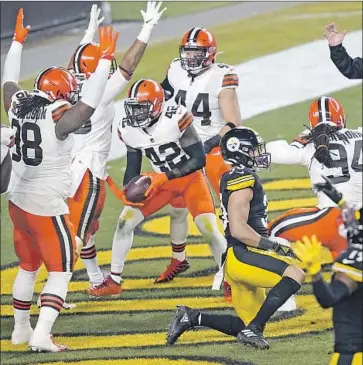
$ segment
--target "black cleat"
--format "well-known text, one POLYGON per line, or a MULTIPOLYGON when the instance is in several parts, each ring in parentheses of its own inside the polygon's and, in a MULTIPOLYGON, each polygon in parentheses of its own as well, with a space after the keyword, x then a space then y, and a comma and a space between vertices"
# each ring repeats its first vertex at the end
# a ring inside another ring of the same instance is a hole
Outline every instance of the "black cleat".
POLYGON ((237 342, 250 345, 258 349, 264 350, 269 348, 270 347, 268 343, 263 336, 263 332, 254 326, 247 326, 244 330, 240 331, 240 332, 237 337, 237 342))
POLYGON ((167 330, 167 345, 173 345, 182 334, 186 331, 192 329, 199 324, 197 320, 199 313, 198 311, 186 306, 177 306, 177 310, 175 316, 175 317, 167 330))

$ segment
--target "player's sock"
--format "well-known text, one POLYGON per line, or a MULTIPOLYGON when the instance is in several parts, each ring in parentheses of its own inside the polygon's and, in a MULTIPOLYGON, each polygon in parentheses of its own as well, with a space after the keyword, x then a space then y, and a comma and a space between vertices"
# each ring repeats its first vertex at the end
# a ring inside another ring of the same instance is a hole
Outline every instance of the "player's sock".
POLYGON ((186 251, 185 253, 186 242, 179 244, 171 242, 172 250, 172 257, 178 260, 179 261, 184 261, 186 258, 186 251))
POLYGON ((264 302, 256 316, 251 322, 248 326, 254 326, 261 330, 265 327, 265 325, 270 318, 277 310, 290 296, 294 294, 299 290, 301 286, 293 279, 289 277, 283 277, 277 285, 270 290, 264 302))
POLYGON ((200 313, 198 319, 198 325, 210 328, 231 336, 237 337, 238 333, 245 328, 245 324, 239 317, 231 315, 220 315, 200 313))
POLYGON ((49 272, 48 279, 44 287, 40 297, 41 301, 41 306, 38 321, 36 326, 34 330, 34 337, 38 334, 43 336, 51 333, 52 326, 57 318, 62 307, 67 294, 68 284, 72 276, 72 272, 49 272))
POLYGON ((140 210, 127 206, 123 210, 119 218, 113 240, 112 249, 111 272, 115 275, 111 277, 114 281, 120 283, 122 279, 120 274, 123 272, 126 256, 130 250, 133 242, 134 230, 137 225, 143 221, 144 217, 140 210))
POLYGON ((184 261, 186 258, 185 250, 186 242, 188 234, 189 227, 188 222, 188 209, 184 208, 176 208, 171 206, 169 207, 170 221, 170 231, 172 250, 172 257, 180 261, 184 261))
POLYGON ((221 264, 222 254, 226 251, 227 247, 226 239, 219 230, 218 228, 215 214, 211 213, 205 213, 195 217, 194 221, 203 236, 203 238, 207 240, 210 244, 210 248, 217 264, 220 268, 221 264))
POLYGON ((14 316, 15 328, 20 327, 25 327, 30 325, 30 317, 29 313, 33 296, 35 280, 38 271, 34 271, 32 272, 24 270, 20 267, 14 282, 12 291, 13 299, 13 308, 14 316))
POLYGON ((94 286, 98 285, 102 283, 104 279, 103 273, 102 272, 98 265, 97 254, 95 243, 95 238, 93 234, 89 240, 86 246, 83 247, 81 251, 80 256, 84 264, 89 278, 92 285, 94 286))

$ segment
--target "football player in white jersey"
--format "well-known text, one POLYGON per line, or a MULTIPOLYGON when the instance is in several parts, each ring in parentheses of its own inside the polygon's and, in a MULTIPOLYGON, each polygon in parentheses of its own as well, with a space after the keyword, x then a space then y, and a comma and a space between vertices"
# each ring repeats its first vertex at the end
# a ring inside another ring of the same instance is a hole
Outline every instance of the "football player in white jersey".
MULTIPOLYGON (((221 176, 231 168, 224 162, 220 152, 219 143, 223 135, 232 128, 241 125, 241 118, 236 90, 239 83, 238 76, 234 68, 226 64, 216 62, 217 46, 215 38, 211 32, 204 28, 197 27, 185 32, 179 47, 179 58, 173 60, 168 70, 166 77, 162 83, 167 98, 170 102, 186 106, 193 115, 194 126, 203 143, 206 156, 205 172, 211 185, 218 196, 221 176)), ((185 247, 188 231, 187 216, 188 212, 183 201, 180 199, 172 202, 170 212, 170 223, 171 241, 173 256, 170 264, 162 274, 154 282, 159 283, 170 281, 178 274, 190 267, 185 254, 185 247)))
POLYGON ((3 84, 4 105, 11 125, 15 132, 15 146, 12 156, 13 167, 9 197, 9 212, 13 224, 14 244, 20 267, 13 286, 13 305, 15 324, 12 336, 12 344, 29 343, 31 350, 57 352, 66 350, 66 347, 56 344, 52 341, 51 330, 65 299, 75 260, 75 237, 74 230, 69 218, 69 210, 65 200, 69 194, 71 183, 71 151, 73 144, 72 133, 91 117, 101 100, 106 84, 118 37, 110 27, 100 28, 100 48, 101 58, 88 88, 81 101, 77 102, 77 80, 67 69, 60 67, 51 67, 41 72, 36 79, 33 91, 22 90, 18 84, 22 47, 31 27, 23 27, 23 9, 20 9, 17 17, 14 38, 4 64, 3 84), (30 310, 37 272, 43 261, 48 272, 48 279, 41 293, 41 305, 39 317, 34 332, 30 322, 30 310))
MULTIPOLYGON (((293 164, 307 166, 312 186, 324 182, 323 176, 328 177, 334 185, 344 196, 347 203, 353 207, 360 208, 362 201, 362 133, 357 130, 346 129, 346 119, 343 107, 337 100, 331 97, 322 97, 311 104, 309 112, 310 131, 305 131, 289 145, 286 141, 282 140, 267 143, 266 148, 271 155, 272 163, 283 164, 293 164)), ((347 247, 347 240, 340 235, 338 219, 340 215, 340 208, 322 192, 316 192, 318 199, 318 207, 308 208, 296 208, 286 212, 269 222, 270 239, 278 237, 291 241, 298 241, 305 235, 309 237, 315 234, 320 242, 330 250, 334 259, 347 247)), ((296 306, 289 301, 286 308, 288 310, 296 306)))
POLYGON ((216 219, 213 199, 203 173, 201 169, 205 166, 205 155, 202 143, 193 125, 193 116, 183 105, 164 105, 164 93, 162 87, 153 80, 139 80, 132 85, 125 103, 126 118, 119 125, 119 135, 127 147, 127 166, 124 177, 124 185, 140 174, 143 154, 151 161, 154 172, 142 174, 150 177, 151 183, 145 194, 148 198, 140 203, 131 203, 126 198, 124 189, 121 194, 121 198, 125 206, 120 216, 114 236, 112 251, 111 273, 100 286, 88 289, 90 296, 100 297, 105 296, 116 296, 121 294, 121 276, 124 266, 126 256, 132 245, 135 227, 148 217, 168 204, 174 199, 180 197, 185 201, 186 205, 194 219, 195 223, 205 239, 210 243, 210 247, 217 264, 221 267, 221 258, 226 249, 226 240, 218 229, 216 219))
MULTIPOLYGON (((72 164, 73 184, 71 194, 68 203, 70 210, 70 219, 74 226, 77 238, 77 244, 82 248, 80 254, 87 271, 91 285, 100 285, 104 278, 97 262, 96 250, 94 237, 99 225, 98 221, 104 206, 105 198, 105 180, 109 181, 106 165, 111 146, 112 134, 112 125, 114 118, 114 100, 125 87, 140 61, 147 46, 153 28, 157 23, 165 9, 159 10, 163 2, 148 1, 146 12, 142 11, 144 22, 142 29, 134 43, 125 53, 118 68, 114 59, 112 65, 112 74, 108 80, 105 92, 101 102, 93 116, 75 134, 75 144, 72 154, 74 158, 72 164)), ((82 97, 87 90, 90 76, 94 73, 99 59, 99 44, 92 43, 98 26, 104 18, 98 19, 100 11, 94 4, 91 10, 90 23, 80 44, 72 57, 69 67, 76 76, 82 97)))
POLYGON ((12 164, 10 152, 10 148, 14 145, 14 131, 6 125, 1 124, 1 130, 0 134, 1 138, 1 149, 0 153, 1 163, 1 169, 0 173, 1 179, 1 186, 0 195, 7 191, 10 180, 11 172, 12 168, 12 164))

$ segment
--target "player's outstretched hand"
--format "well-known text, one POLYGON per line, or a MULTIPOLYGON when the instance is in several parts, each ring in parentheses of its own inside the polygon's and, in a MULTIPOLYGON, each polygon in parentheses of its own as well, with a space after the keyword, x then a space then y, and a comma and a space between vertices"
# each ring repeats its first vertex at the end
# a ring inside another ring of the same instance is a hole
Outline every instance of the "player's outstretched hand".
POLYGON ((140 11, 142 15, 144 22, 144 26, 146 25, 150 27, 154 27, 158 22, 164 12, 168 8, 163 8, 160 12, 160 8, 163 2, 149 1, 148 0, 147 5, 146 12, 143 10, 140 11))
POLYGON ((93 4, 91 8, 90 17, 88 28, 88 30, 91 30, 95 32, 100 24, 103 22, 104 18, 105 17, 100 17, 101 8, 100 7, 99 9, 97 4, 93 4))
POLYGON ((111 26, 107 26, 103 27, 99 27, 99 40, 100 46, 101 58, 111 60, 111 61, 114 59, 117 40, 119 35, 119 32, 114 32, 113 27, 111 26))
POLYGON ((158 173, 152 172, 150 173, 145 173, 141 174, 147 176, 151 179, 151 183, 149 187, 145 192, 145 196, 149 199, 156 194, 160 187, 166 183, 168 180, 169 182, 167 175, 164 173, 158 173))
POLYGON ((325 26, 324 36, 328 41, 330 46, 336 46, 342 44, 343 41, 346 34, 347 34, 347 30, 343 30, 345 31, 339 33, 334 23, 329 24, 325 26))
POLYGON ((24 16, 23 12, 23 8, 20 8, 17 15, 15 29, 13 40, 23 44, 26 39, 31 28, 28 24, 25 28, 23 25, 23 20, 24 16))
POLYGON ((320 183, 314 184, 314 188, 319 192, 323 192, 326 195, 335 203, 339 206, 342 207, 344 203, 344 200, 342 195, 335 187, 329 178, 325 176, 321 176, 325 181, 324 183, 320 183))
POLYGON ((320 260, 321 256, 321 251, 322 247, 320 242, 314 234, 310 239, 306 236, 302 237, 302 241, 297 241, 294 243, 292 243, 292 248, 294 252, 299 259, 302 263, 304 268, 309 275, 316 275, 321 269, 321 264, 320 260))

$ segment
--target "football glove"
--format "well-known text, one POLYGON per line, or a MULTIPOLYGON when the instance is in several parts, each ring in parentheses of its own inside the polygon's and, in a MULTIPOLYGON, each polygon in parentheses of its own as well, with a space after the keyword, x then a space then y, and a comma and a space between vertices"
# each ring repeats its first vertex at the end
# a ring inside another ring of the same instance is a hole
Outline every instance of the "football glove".
POLYGON ((24 16, 23 12, 23 8, 20 8, 17 15, 15 29, 13 40, 23 44, 26 39, 31 28, 28 24, 25 28, 23 25, 23 20, 24 16))
POLYGON ((112 61, 114 59, 117 40, 119 35, 119 32, 114 32, 112 26, 106 26, 104 27, 99 27, 99 38, 101 57, 103 59, 111 60, 112 61))
POLYGON ((277 243, 276 247, 274 247, 273 251, 282 256, 284 256, 289 257, 294 259, 298 259, 298 258, 290 247, 277 243))
POLYGON ((331 181, 328 177, 322 176, 325 181, 325 183, 320 183, 314 184, 314 187, 317 191, 322 192, 326 195, 335 203, 340 207, 342 207, 344 203, 344 200, 342 195, 334 186, 331 181))
POLYGON ((144 26, 152 28, 156 25, 164 12, 167 8, 163 8, 160 12, 160 8, 162 4, 161 0, 158 4, 156 1, 148 1, 147 4, 146 12, 143 10, 140 11, 144 21, 144 26))
POLYGON ((104 17, 99 18, 101 10, 102 9, 98 8, 97 4, 93 4, 91 8, 90 17, 88 28, 87 30, 89 31, 96 32, 99 25, 103 22, 104 18, 104 17))
POLYGON ((292 248, 294 252, 299 259, 302 263, 304 268, 308 274, 312 276, 315 275, 321 271, 321 265, 320 261, 321 253, 321 244, 314 234, 310 239, 306 236, 302 237, 302 241, 298 241, 292 244, 292 248))
POLYGON ((147 176, 151 179, 151 183, 149 187, 145 192, 145 196, 149 199, 156 194, 160 187, 170 180, 168 178, 165 173, 158 173, 152 172, 150 173, 145 173, 141 174, 147 176))

